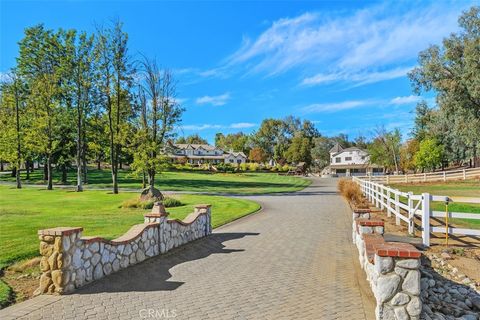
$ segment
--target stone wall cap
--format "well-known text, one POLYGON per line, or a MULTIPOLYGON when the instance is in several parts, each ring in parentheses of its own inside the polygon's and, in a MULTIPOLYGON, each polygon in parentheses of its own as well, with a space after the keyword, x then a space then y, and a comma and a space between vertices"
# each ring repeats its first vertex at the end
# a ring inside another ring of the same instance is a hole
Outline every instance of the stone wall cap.
POLYGON ((151 218, 155 218, 166 217, 170 214, 168 212, 162 213, 151 213, 153 212, 144 214, 144 217, 151 218))
POLYGON ((199 204, 195 205, 195 208, 210 208, 211 206, 211 204, 199 204))
POLYGON ((375 245, 375 252, 378 256, 385 257, 413 258, 420 258, 422 253, 418 250, 412 245, 408 243, 389 242, 385 242, 384 244, 375 245))
POLYGON ((40 230, 38 230, 38 235, 47 235, 58 236, 69 235, 75 233, 77 233, 83 231, 83 227, 57 227, 53 228, 40 230))
POLYGON ((364 226, 384 226, 384 221, 379 219, 372 219, 360 218, 356 218, 355 220, 357 225, 364 226))
POLYGON ((364 208, 354 208, 353 211, 355 213, 362 214, 369 213, 373 210, 370 209, 364 208))

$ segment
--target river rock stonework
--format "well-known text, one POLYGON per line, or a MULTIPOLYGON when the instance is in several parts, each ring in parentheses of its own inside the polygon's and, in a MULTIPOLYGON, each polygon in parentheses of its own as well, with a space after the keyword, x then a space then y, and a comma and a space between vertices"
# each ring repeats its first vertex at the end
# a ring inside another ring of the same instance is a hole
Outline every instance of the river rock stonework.
POLYGON ((192 213, 183 220, 169 219, 161 203, 156 203, 151 213, 145 215, 143 224, 134 225, 127 233, 116 239, 110 241, 100 237, 82 237, 83 228, 62 227, 42 230, 38 231, 40 242, 40 253, 42 257, 40 265, 42 273, 39 288, 35 291, 35 295, 44 294, 61 294, 70 292, 88 283, 99 279, 119 270, 135 264, 189 242, 208 235, 212 233, 211 220, 211 205, 197 205, 192 213))
POLYGON ((419 319, 422 311, 422 301, 420 297, 420 263, 421 253, 410 244, 402 243, 385 242, 383 238, 383 221, 356 217, 353 223, 353 241, 358 249, 360 263, 366 274, 377 303, 375 312, 377 320, 414 320, 419 319))

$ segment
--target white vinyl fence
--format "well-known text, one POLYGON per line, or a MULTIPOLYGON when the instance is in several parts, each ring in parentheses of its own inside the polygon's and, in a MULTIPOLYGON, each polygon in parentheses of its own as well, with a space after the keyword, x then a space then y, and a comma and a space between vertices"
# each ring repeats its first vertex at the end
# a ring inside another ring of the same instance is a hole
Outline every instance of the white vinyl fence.
MULTIPOLYGON (((388 217, 395 216, 397 225, 399 225, 402 221, 408 225, 408 230, 409 234, 414 235, 415 225, 415 217, 421 220, 419 228, 422 232, 422 243, 426 246, 430 246, 430 233, 456 234, 459 235, 480 236, 480 230, 470 229, 456 228, 444 225, 442 226, 432 226, 430 222, 430 218, 442 218, 445 222, 446 215, 450 219, 454 218, 480 220, 480 214, 439 211, 431 211, 431 205, 432 201, 449 203, 453 201, 447 196, 440 196, 423 193, 420 195, 416 195, 411 192, 406 193, 389 187, 377 182, 367 180, 363 178, 353 177, 352 179, 359 185, 363 193, 369 201, 379 208, 386 211, 388 217)), ((468 202, 462 200, 463 204, 468 202)))
POLYGON ((392 183, 411 183, 439 181, 463 180, 476 178, 480 177, 480 168, 467 168, 469 169, 464 169, 445 171, 422 173, 416 174, 394 175, 368 176, 362 176, 357 178, 371 181, 389 184, 392 183))

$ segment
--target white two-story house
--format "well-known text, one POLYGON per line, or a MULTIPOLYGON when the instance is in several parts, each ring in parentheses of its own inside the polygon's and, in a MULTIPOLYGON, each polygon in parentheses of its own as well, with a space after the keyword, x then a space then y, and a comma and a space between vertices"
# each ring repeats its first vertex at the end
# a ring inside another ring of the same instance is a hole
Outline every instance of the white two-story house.
POLYGON ((383 173, 383 168, 379 166, 370 163, 369 155, 367 151, 356 147, 344 148, 338 143, 329 151, 330 155, 330 164, 328 168, 329 173, 333 175, 342 176, 369 175, 377 175, 383 173))
POLYGON ((243 152, 236 152, 230 151, 226 152, 223 150, 214 146, 206 144, 171 144, 170 149, 172 150, 168 156, 175 162, 185 161, 191 164, 196 165, 207 163, 216 164, 223 163, 238 164, 245 163, 247 158, 243 152))

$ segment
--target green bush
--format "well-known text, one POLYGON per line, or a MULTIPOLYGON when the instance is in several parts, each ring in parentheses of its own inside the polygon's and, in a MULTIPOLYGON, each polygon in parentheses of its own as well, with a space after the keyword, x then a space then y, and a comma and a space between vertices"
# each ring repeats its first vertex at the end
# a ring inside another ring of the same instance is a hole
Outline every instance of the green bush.
POLYGON ((241 171, 247 171, 249 167, 249 164, 245 163, 241 163, 239 167, 241 171))
POLYGON ((163 201, 163 203, 166 208, 175 207, 183 206, 184 204, 178 199, 169 197, 165 197, 163 201))
POLYGON ((259 167, 260 166, 256 163, 250 163, 249 166, 249 170, 252 171, 257 171, 259 167))
POLYGON ((153 208, 154 202, 153 200, 143 201, 138 198, 134 199, 131 199, 124 201, 120 207, 123 208, 132 208, 149 209, 153 208))
POLYGON ((290 170, 290 166, 286 164, 282 167, 282 171, 284 172, 288 172, 290 170))
POLYGON ((228 163, 219 163, 217 167, 218 170, 224 172, 234 172, 236 168, 231 165, 228 163))

